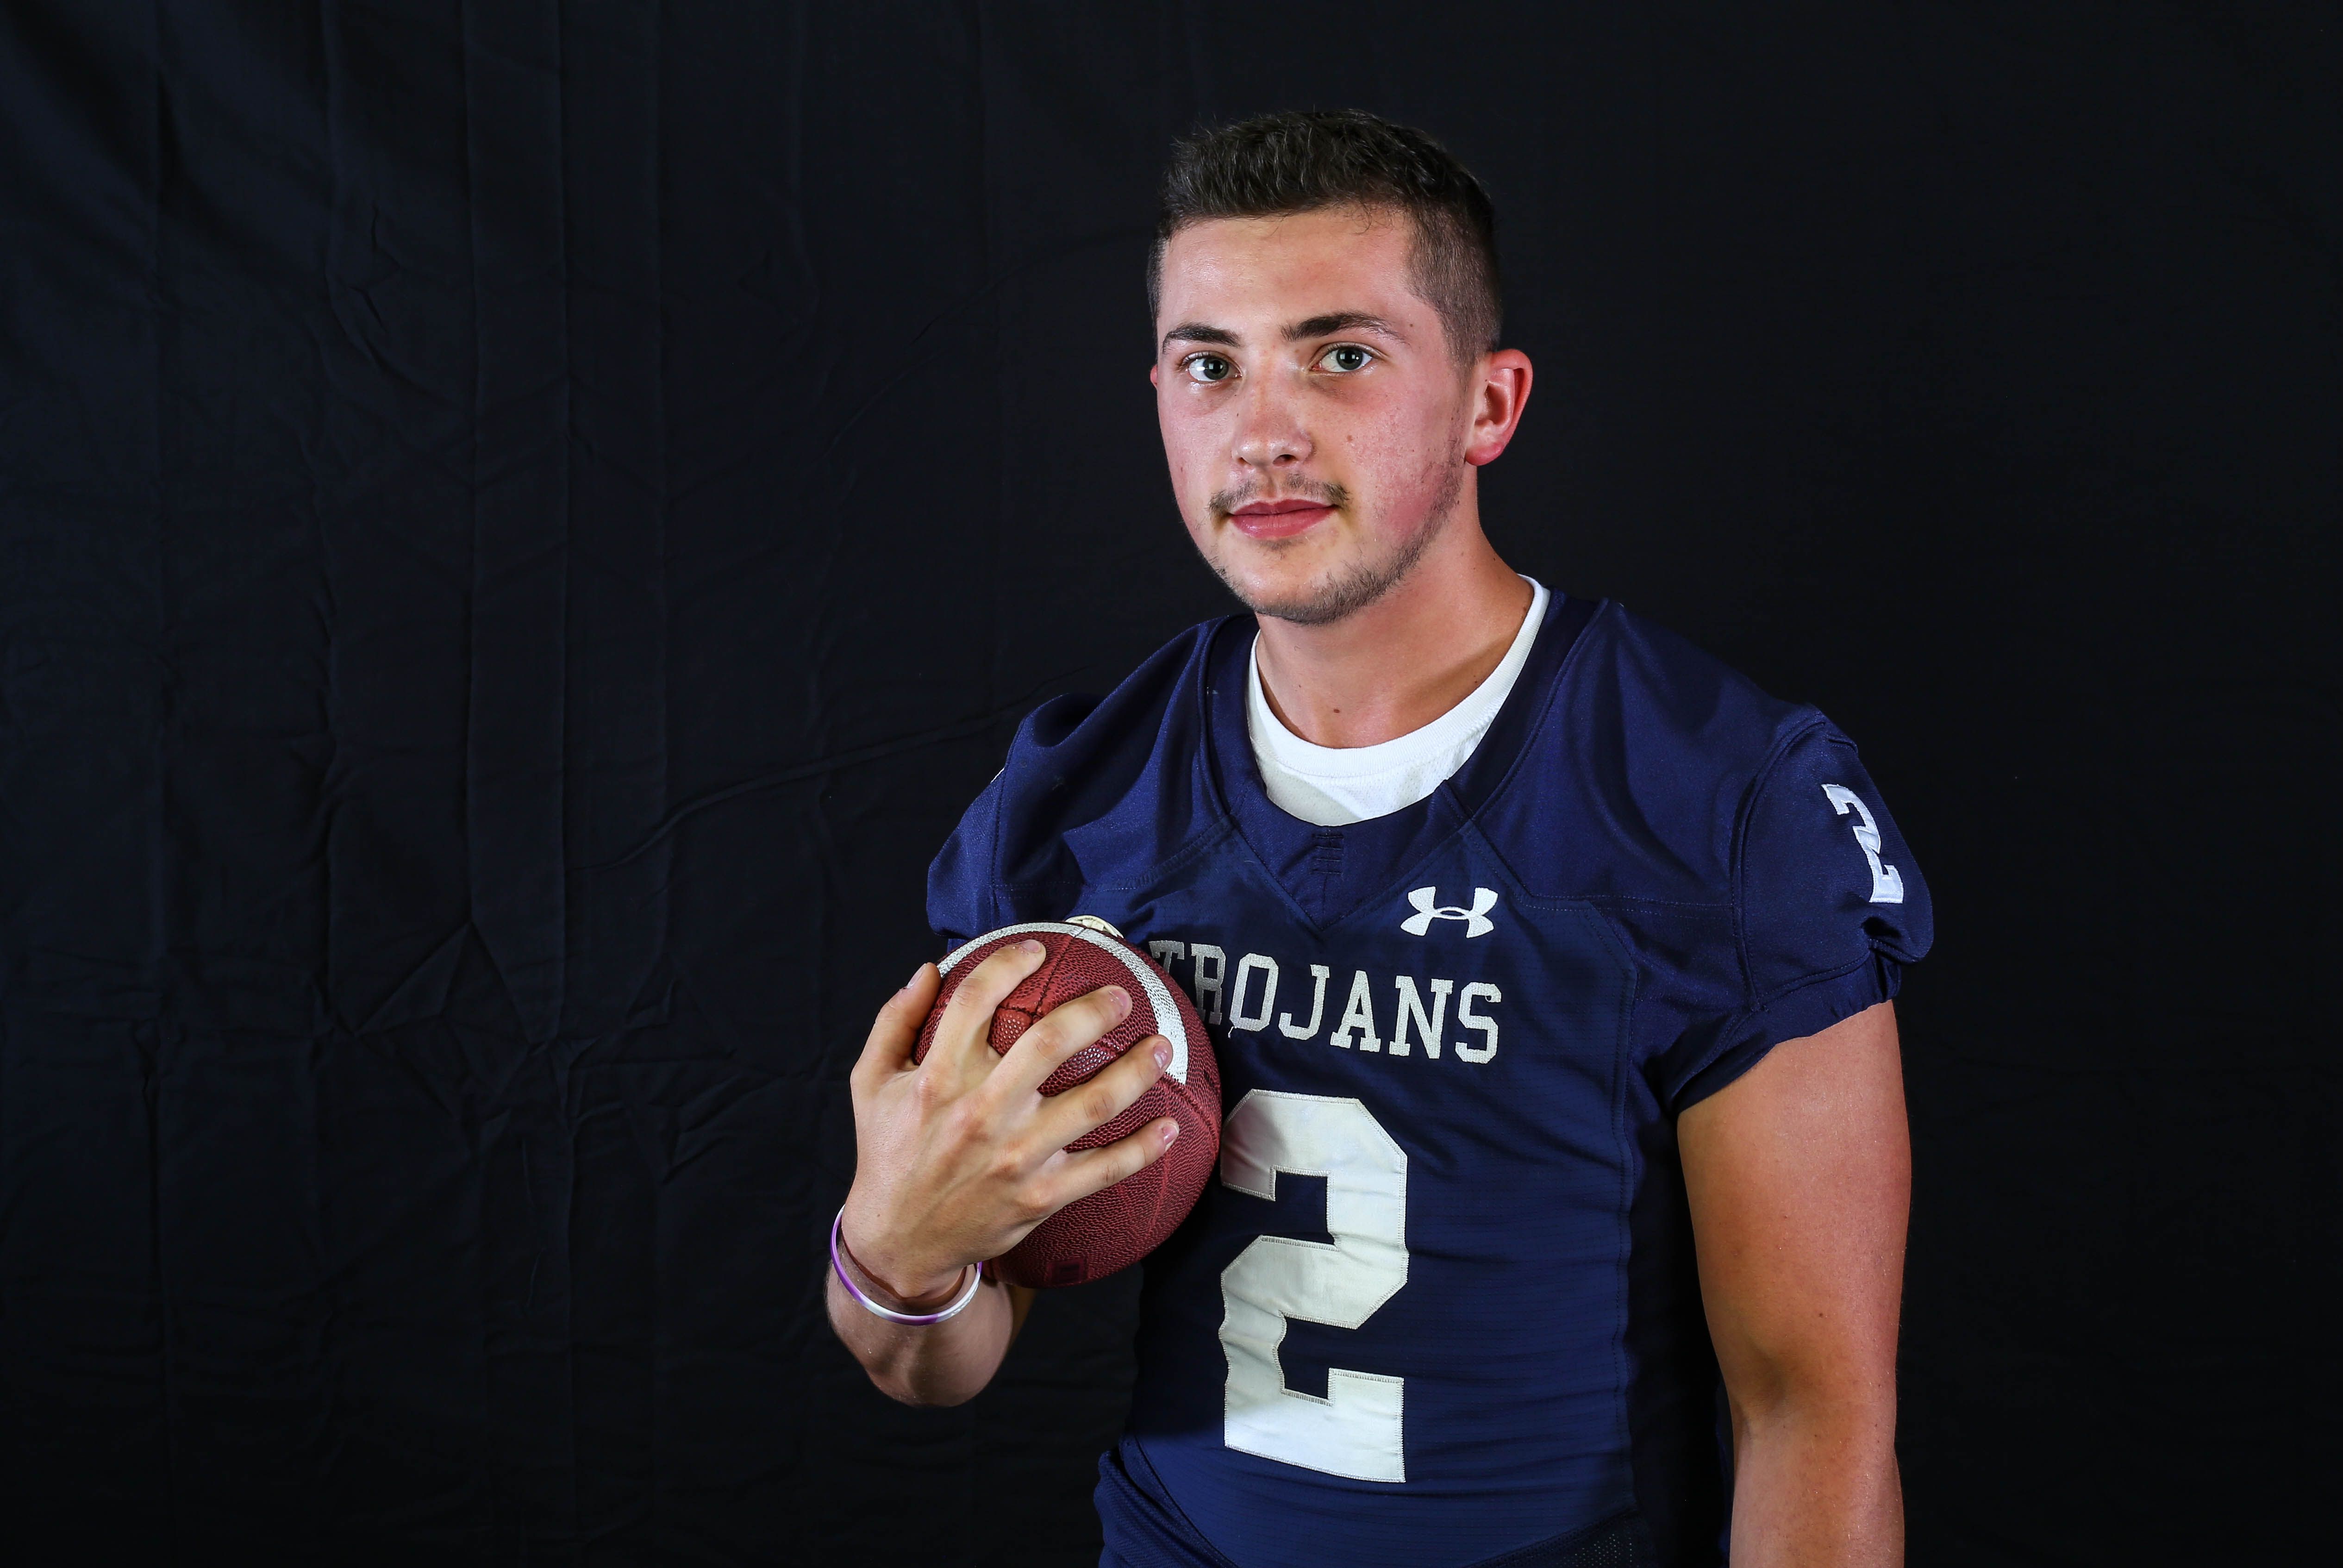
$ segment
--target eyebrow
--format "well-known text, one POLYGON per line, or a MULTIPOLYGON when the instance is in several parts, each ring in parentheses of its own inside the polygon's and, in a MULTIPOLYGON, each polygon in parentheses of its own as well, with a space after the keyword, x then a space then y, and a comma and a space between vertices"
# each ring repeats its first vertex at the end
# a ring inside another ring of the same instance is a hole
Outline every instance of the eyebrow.
POLYGON ((1165 334, 1162 342, 1166 347, 1174 341, 1185 341, 1230 347, 1241 347, 1241 341, 1237 335, 1225 329, 1196 322, 1190 322, 1177 326, 1165 334))
POLYGON ((1405 337, 1383 318, 1363 312, 1336 312, 1311 317, 1288 327, 1282 334, 1286 341, 1292 342, 1352 331, 1366 331, 1403 342, 1405 337))
MULTIPOLYGON (((1403 343, 1407 339, 1383 318, 1363 312, 1333 312, 1307 318, 1284 327, 1282 336, 1289 343, 1350 331, 1367 331, 1403 343)), ((1242 347, 1242 338, 1232 331, 1199 322, 1187 322, 1170 329, 1161 340, 1163 347, 1179 341, 1229 347, 1242 347)))

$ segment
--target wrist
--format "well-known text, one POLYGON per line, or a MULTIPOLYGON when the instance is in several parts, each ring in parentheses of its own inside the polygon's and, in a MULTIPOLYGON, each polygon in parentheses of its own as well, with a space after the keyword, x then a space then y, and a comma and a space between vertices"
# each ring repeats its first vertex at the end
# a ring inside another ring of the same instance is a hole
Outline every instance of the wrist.
POLYGON ((840 1261, 853 1276, 854 1283, 881 1305, 904 1313, 925 1313, 941 1309, 954 1298, 966 1282, 966 1264, 956 1265, 942 1272, 905 1266, 882 1252, 877 1260, 869 1260, 850 1242, 848 1227, 841 1221, 839 1236, 840 1261))

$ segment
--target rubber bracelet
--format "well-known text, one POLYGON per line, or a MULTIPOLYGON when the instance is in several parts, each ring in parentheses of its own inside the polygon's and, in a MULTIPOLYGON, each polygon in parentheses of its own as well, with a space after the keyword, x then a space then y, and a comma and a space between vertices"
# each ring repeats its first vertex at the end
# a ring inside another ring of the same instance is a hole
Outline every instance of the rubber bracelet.
POLYGON ((856 1282, 844 1264, 841 1233, 843 1206, 833 1220, 830 1234, 830 1252, 834 1272, 851 1295, 870 1313, 893 1323, 912 1326, 928 1326, 946 1321, 966 1309, 974 1299, 982 1282, 983 1268, 980 1263, 972 1266, 972 1275, 965 1288, 947 1306, 932 1313, 909 1313, 888 1308, 872 1300, 856 1282))

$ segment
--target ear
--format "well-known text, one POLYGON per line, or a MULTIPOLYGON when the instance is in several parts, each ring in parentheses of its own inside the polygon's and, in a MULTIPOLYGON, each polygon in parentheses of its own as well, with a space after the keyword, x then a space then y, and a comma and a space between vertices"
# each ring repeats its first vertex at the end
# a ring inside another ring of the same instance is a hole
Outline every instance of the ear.
POLYGON ((1534 371, 1528 357, 1517 349, 1501 349, 1482 357, 1472 373, 1472 421, 1464 460, 1477 467, 1493 461, 1505 450, 1518 427, 1531 390, 1534 371))

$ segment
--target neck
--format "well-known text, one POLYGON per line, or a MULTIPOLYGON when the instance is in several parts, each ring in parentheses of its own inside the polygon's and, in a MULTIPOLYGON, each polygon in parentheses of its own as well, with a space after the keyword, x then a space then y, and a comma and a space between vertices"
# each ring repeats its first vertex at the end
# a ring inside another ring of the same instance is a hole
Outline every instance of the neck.
POLYGON ((1280 719, 1301 739, 1325 747, 1357 748, 1396 739, 1434 720, 1469 695, 1501 662, 1534 597, 1530 586, 1497 556, 1482 531, 1470 483, 1441 533, 1406 578, 1373 603, 1333 622, 1310 627, 1261 616, 1257 652, 1265 694, 1280 719))

